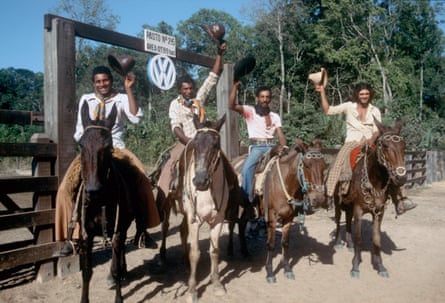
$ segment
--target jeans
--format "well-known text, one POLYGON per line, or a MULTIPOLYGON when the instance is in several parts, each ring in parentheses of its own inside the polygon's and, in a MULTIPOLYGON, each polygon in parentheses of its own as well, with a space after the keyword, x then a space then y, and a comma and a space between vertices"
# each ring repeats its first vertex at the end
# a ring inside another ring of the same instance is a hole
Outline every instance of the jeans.
POLYGON ((250 151, 244 163, 242 171, 242 187, 244 198, 248 198, 251 203, 254 199, 254 189, 253 191, 254 186, 253 181, 255 173, 255 168, 261 156, 272 148, 275 145, 253 145, 250 147, 250 151))

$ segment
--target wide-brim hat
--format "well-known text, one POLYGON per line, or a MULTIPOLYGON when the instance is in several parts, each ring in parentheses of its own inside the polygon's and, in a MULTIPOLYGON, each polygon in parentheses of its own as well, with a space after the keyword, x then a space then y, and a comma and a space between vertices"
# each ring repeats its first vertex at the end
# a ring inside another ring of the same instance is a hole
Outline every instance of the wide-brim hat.
POLYGON ((223 24, 219 23, 215 23, 207 26, 201 24, 201 27, 210 37, 217 45, 219 48, 224 41, 225 29, 225 28, 223 24))
POLYGON ((108 57, 108 62, 111 68, 116 72, 122 76, 126 76, 131 70, 134 66, 135 65, 135 61, 133 57, 128 55, 117 56, 114 52, 109 52, 108 57))
POLYGON ((236 63, 234 67, 234 82, 238 81, 243 77, 251 72, 254 68, 256 64, 256 59, 252 56, 247 56, 236 63))
POLYGON ((318 84, 319 85, 323 85, 323 87, 327 87, 328 77, 326 70, 323 68, 322 67, 320 72, 318 72, 309 74, 308 79, 312 81, 314 84, 314 85, 318 84))

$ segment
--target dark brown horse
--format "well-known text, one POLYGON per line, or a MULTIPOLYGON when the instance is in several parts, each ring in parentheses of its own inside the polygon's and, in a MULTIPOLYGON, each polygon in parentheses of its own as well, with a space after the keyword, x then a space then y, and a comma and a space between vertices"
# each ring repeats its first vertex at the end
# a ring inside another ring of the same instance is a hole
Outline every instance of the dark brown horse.
MULTIPOLYGON (((182 246, 189 257, 190 271, 188 286, 187 302, 198 302, 196 275, 197 266, 200 257, 199 242, 199 229, 206 222, 210 228, 210 236, 211 278, 215 296, 223 296, 226 291, 220 281, 218 268, 219 258, 219 239, 228 204, 231 184, 236 183, 236 174, 227 172, 226 161, 220 146, 220 129, 225 121, 225 115, 216 122, 207 121, 201 124, 195 115, 194 121, 197 132, 195 136, 185 147, 178 164, 178 178, 177 187, 174 192, 170 193, 169 201, 177 201, 170 204, 175 212, 179 212, 184 216, 180 228, 182 246), (187 243, 191 246, 188 252, 187 243)), ((160 252, 161 258, 165 260, 166 246, 166 239, 169 227, 169 219, 170 211, 166 210, 162 226, 163 235, 160 252)))
MULTIPOLYGON (((295 279, 294 275, 288 261, 289 257, 288 251, 290 230, 294 217, 298 214, 311 213, 312 211, 321 207, 327 207, 324 184, 324 172, 326 168, 326 163, 321 152, 321 141, 316 139, 311 147, 303 143, 300 139, 296 139, 296 145, 289 149, 285 155, 273 157, 266 166, 264 174, 264 180, 262 183, 263 193, 259 195, 261 212, 264 216, 267 222, 267 256, 265 265, 268 283, 276 283, 276 278, 272 266, 273 253, 275 248, 275 237, 277 222, 282 223, 282 236, 281 240, 282 256, 281 263, 284 268, 285 274, 288 279, 295 279)), ((237 170, 241 169, 243 161, 233 160, 234 166, 237 170)), ((256 182, 260 182, 257 178, 256 182)), ((258 188, 258 184, 254 187, 258 188)))
POLYGON ((374 267, 382 277, 389 277, 388 271, 383 265, 381 255, 381 225, 389 192, 389 185, 402 186, 406 181, 406 173, 404 156, 405 144, 400 134, 402 126, 402 121, 398 119, 394 128, 387 127, 375 120, 380 133, 376 141, 376 148, 363 147, 361 156, 353 169, 352 177, 347 194, 340 194, 338 185, 334 196, 336 228, 335 245, 336 249, 342 247, 340 233, 340 226, 341 210, 345 210, 346 218, 346 243, 349 248, 354 248, 354 256, 352 262, 351 276, 359 278, 359 266, 361 262, 362 229, 362 216, 367 213, 372 214, 372 238, 373 242, 372 261, 374 267), (352 218, 354 218, 354 237, 352 240, 352 218))
POLYGON ((92 249, 94 236, 106 234, 112 235, 112 245, 111 280, 116 289, 115 298, 116 303, 124 302, 121 292, 121 281, 126 272, 125 249, 125 242, 128 229, 132 221, 136 218, 137 236, 146 228, 146 219, 137 196, 138 190, 137 185, 138 169, 129 165, 125 159, 117 159, 112 156, 113 145, 111 133, 111 129, 115 122, 117 111, 114 105, 108 117, 104 120, 90 120, 88 104, 86 102, 81 109, 82 122, 84 127, 84 133, 79 142, 81 149, 81 166, 82 184, 79 192, 81 204, 77 211, 81 226, 80 253, 82 276, 82 292, 81 303, 89 303, 89 286, 92 274, 92 249))

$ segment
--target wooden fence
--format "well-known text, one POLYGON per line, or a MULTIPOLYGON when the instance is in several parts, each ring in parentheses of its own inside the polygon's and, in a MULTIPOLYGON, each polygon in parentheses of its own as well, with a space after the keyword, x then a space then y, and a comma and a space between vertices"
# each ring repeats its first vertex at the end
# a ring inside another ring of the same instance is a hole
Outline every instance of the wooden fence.
MULTIPOLYGON (((58 178, 55 174, 54 168, 57 157, 57 145, 50 142, 45 134, 34 134, 30 143, 0 143, 0 157, 31 157, 32 168, 29 176, 0 176, 0 201, 3 206, 0 211, 0 232, 6 233, 18 229, 28 230, 30 236, 24 240, 7 242, 3 238, 0 245, 0 272, 8 269, 27 264, 32 264, 36 266, 38 281, 44 281, 53 277, 55 269, 52 255, 56 248, 53 229, 55 214, 55 196, 58 186, 58 178), (24 203, 23 196, 31 198, 24 203), (22 197, 17 199, 12 198, 17 194, 22 197)), ((8 111, 0 110, 0 124, 41 124, 41 114, 23 111, 8 111)))

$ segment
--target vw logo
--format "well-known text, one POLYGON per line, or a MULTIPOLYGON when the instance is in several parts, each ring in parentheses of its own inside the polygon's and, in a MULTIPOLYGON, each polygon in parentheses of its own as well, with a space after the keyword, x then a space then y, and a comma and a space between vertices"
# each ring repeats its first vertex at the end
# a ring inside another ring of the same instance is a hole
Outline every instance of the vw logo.
POLYGON ((155 85, 159 88, 163 90, 167 90, 171 88, 174 84, 176 80, 176 70, 173 62, 168 56, 162 55, 156 55, 149 60, 148 67, 148 76, 151 83, 155 85))

